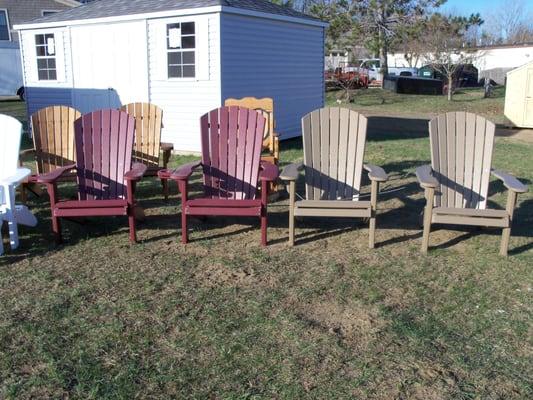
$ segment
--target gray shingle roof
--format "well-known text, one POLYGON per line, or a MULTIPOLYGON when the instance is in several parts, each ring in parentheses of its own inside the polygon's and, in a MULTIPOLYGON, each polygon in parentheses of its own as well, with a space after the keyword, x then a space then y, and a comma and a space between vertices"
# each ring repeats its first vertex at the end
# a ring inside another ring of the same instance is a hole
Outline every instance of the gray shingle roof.
POLYGON ((99 0, 84 5, 61 12, 32 20, 26 23, 40 23, 69 21, 131 15, 174 10, 178 10, 216 6, 222 6, 292 17, 302 18, 312 20, 318 20, 312 17, 294 10, 290 8, 277 5, 265 0, 99 0))

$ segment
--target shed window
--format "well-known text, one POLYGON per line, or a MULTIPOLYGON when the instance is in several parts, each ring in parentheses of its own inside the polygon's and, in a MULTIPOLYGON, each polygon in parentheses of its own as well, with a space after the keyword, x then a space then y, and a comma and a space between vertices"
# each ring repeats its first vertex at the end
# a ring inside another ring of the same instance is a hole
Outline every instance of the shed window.
POLYGON ((168 78, 194 78, 196 74, 195 71, 195 51, 196 45, 195 26, 195 22, 177 23, 167 24, 167 56, 168 78))
POLYGON ((56 57, 55 39, 54 34, 35 34, 36 50, 37 60, 38 80, 57 80, 56 57))
POLYGON ((10 39, 10 29, 9 25, 8 18, 7 10, 3 9, 0 9, 0 40, 7 41, 11 40, 10 39))

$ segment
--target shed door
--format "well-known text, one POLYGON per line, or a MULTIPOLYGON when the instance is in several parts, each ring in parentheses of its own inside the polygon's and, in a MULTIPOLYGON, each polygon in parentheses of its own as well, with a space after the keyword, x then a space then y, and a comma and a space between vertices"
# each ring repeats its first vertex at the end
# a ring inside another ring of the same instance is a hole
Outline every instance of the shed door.
POLYGON ((103 25, 96 25, 73 27, 71 31, 73 74, 73 88, 72 99, 73 105, 83 113, 103 108, 116 108, 132 102, 148 102, 148 82, 146 26, 144 21, 103 25))
POLYGON ((524 119, 524 126, 533 127, 533 68, 528 68, 527 71, 526 94, 525 102, 524 119))

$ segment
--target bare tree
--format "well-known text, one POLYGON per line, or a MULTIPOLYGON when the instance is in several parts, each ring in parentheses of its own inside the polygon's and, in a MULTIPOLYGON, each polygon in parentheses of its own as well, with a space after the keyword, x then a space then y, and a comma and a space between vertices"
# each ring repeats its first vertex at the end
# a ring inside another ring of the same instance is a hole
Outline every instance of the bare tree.
POLYGON ((465 64, 472 64, 476 58, 480 56, 479 52, 469 49, 465 45, 464 33, 469 27, 468 19, 457 17, 449 17, 438 14, 434 14, 428 19, 425 30, 424 37, 424 45, 427 50, 424 57, 432 68, 439 72, 447 78, 447 96, 449 101, 452 101, 454 79, 459 69, 465 64))
POLYGON ((533 41, 533 12, 529 11, 526 0, 501 0, 500 6, 495 7, 493 12, 489 13, 487 20, 486 28, 483 33, 488 42, 492 44, 499 43, 504 43, 509 44, 533 41))

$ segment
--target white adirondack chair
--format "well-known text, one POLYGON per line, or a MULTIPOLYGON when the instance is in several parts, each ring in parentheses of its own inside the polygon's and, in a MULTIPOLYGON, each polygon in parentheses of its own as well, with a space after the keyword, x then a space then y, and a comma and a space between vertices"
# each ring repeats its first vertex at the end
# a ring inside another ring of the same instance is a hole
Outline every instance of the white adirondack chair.
MULTIPOLYGON (((18 163, 22 126, 18 120, 9 116, 0 114, 0 227, 4 220, 8 222, 11 249, 16 249, 19 243, 18 234, 18 224, 30 226, 34 226, 38 223, 35 217, 26 206, 19 205, 15 205, 15 188, 32 172, 27 168, 19 168, 18 163)), ((0 254, 3 254, 3 242, 0 236, 0 254)))

